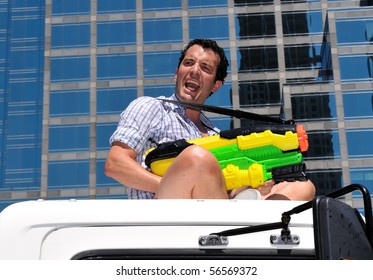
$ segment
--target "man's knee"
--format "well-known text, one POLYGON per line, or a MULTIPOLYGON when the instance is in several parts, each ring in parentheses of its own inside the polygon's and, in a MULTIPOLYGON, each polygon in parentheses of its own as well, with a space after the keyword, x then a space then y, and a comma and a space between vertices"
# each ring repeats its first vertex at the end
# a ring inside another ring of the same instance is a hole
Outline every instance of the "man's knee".
POLYGON ((181 152, 178 157, 179 158, 186 164, 191 165, 197 165, 201 166, 208 165, 214 165, 218 166, 218 162, 214 155, 206 149, 204 147, 196 145, 191 145, 181 152))

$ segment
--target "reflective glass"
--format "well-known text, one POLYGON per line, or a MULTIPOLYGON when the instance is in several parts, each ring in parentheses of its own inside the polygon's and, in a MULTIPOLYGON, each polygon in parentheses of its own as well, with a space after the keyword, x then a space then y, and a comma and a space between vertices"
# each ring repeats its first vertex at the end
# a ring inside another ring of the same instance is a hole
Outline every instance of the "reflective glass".
POLYGON ((291 46, 287 46, 284 48, 285 56, 285 62, 286 70, 301 69, 315 69, 321 68, 321 62, 320 55, 321 45, 317 45, 311 44, 313 45, 291 46))
POLYGON ((280 87, 278 81, 239 81, 239 91, 240 105, 244 107, 247 106, 257 106, 275 104, 280 104, 280 87))
POLYGON ((90 14, 90 0, 78 0, 80 1, 72 0, 65 0, 61 1, 53 1, 52 10, 52 14, 55 15, 62 15, 81 14, 90 14))
POLYGON ((177 42, 182 41, 182 23, 181 18, 174 18, 170 19, 161 19, 153 20, 155 19, 148 20, 144 20, 143 25, 143 36, 144 44, 165 43, 177 42))
POLYGON ((30 49, 23 49, 11 50, 11 56, 10 65, 13 71, 11 71, 12 76, 21 76, 25 77, 25 74, 30 74, 32 71, 33 73, 31 74, 34 78, 38 72, 34 69, 39 66, 40 62, 40 56, 39 58, 40 50, 34 48, 34 49, 28 48, 30 49), (25 70, 27 69, 32 70, 26 72, 24 71, 17 73, 13 70, 25 70))
POLYGON ((305 159, 340 159, 341 155, 339 143, 339 136, 337 131, 308 131, 307 133, 308 135, 309 147, 308 151, 304 153, 305 159))
POLYGON ((168 97, 169 96, 175 92, 175 84, 171 84, 173 85, 168 85, 150 86, 145 86, 144 89, 144 95, 147 96, 155 97, 164 96, 168 97))
POLYGON ((148 78, 153 77, 174 77, 180 54, 180 51, 175 52, 166 52, 148 53, 144 53, 144 77, 148 78))
POLYGON ((121 79, 126 78, 124 79, 132 78, 136 77, 137 72, 136 54, 132 53, 117 53, 119 54, 103 55, 97 55, 97 79, 100 80, 121 79))
POLYGON ((90 94, 88 89, 84 90, 80 90, 60 91, 52 91, 50 95, 50 117, 76 116, 89 115, 90 111, 90 94))
POLYGON ((39 116, 33 111, 29 110, 20 110, 18 111, 8 112, 7 125, 7 130, 6 132, 8 136, 12 136, 16 135, 27 138, 26 134, 27 135, 36 135, 40 129, 39 116))
POLYGON ((49 152, 59 152, 88 151, 89 149, 89 124, 76 124, 74 125, 49 126, 49 152))
POLYGON ((353 44, 351 45, 366 43, 371 43, 373 40, 373 19, 369 19, 347 20, 339 19, 336 23, 338 45, 353 44))
POLYGON ((276 36, 275 21, 274 14, 238 14, 235 19, 236 23, 236 39, 258 38, 267 37, 272 37, 276 36))
POLYGON ((143 9, 144 11, 149 10, 164 10, 177 9, 181 9, 181 0, 161 0, 163 1, 155 0, 142 0, 143 2, 143 9))
POLYGON ((188 0, 188 7, 192 9, 204 7, 226 7, 227 5, 227 0, 208 0, 210 1, 202 0, 188 0))
MULTIPOLYGON (((364 186, 368 189, 371 194, 373 193, 373 168, 371 165, 370 167, 358 168, 351 168, 350 171, 351 182, 355 184, 360 184, 364 186)), ((362 196, 360 192, 354 192, 353 195, 354 198, 361 198, 362 196)))
POLYGON ((127 0, 123 1, 113 0, 97 0, 97 10, 98 14, 111 13, 121 13, 131 11, 136 11, 136 0, 127 0))
POLYGON ((88 56, 77 57, 73 56, 66 56, 62 57, 51 57, 51 83, 66 81, 76 81, 89 80, 90 76, 90 60, 88 56))
POLYGON ((117 87, 119 88, 114 88, 97 88, 97 115, 117 114, 119 115, 129 104, 133 100, 137 97, 137 89, 129 87, 127 88, 117 87))
POLYGON ((372 140, 373 138, 373 129, 366 128, 368 129, 351 129, 346 131, 347 140, 348 152, 350 158, 354 158, 358 157, 363 158, 372 158, 373 156, 372 140))
POLYGON ((344 115, 346 119, 373 119, 373 91, 360 91, 358 92, 343 92, 344 115))
POLYGON ((232 87, 231 83, 227 82, 225 82, 218 90, 218 91, 214 93, 206 100, 206 104, 208 105, 232 108, 232 99, 231 95, 232 91, 232 87))
POLYGON ((342 170, 340 169, 326 169, 328 170, 322 169, 324 170, 312 170, 306 171, 306 174, 311 181, 313 182, 316 187, 316 195, 324 195, 337 190, 343 187, 344 186, 343 181, 342 174, 342 170))
POLYGON ((274 0, 235 0, 234 2, 235 6, 245 6, 254 5, 258 5, 265 4, 263 5, 273 4, 274 2, 274 0))
POLYGON ((339 57, 341 76, 342 82, 353 81, 351 80, 360 81, 371 81, 373 77, 373 55, 355 55, 353 56, 344 56, 346 57, 341 56, 339 57))
MULTIPOLYGON (((35 162, 28 159, 39 159, 40 164, 40 154, 41 150, 37 148, 35 144, 28 144, 24 143, 22 147, 10 144, 7 145, 7 169, 13 169, 17 170, 18 169, 18 179, 24 178, 28 176, 29 177, 34 177, 30 174, 23 176, 25 175, 20 176, 21 173, 31 173, 26 171, 28 170, 20 171, 19 169, 27 169, 34 168, 35 162)), ((8 179, 12 177, 17 180, 17 177, 7 176, 8 179)), ((27 141, 22 141, 25 142, 27 141)))
POLYGON ((79 161, 49 161, 48 168, 48 190, 58 189, 79 188, 85 188, 89 187, 89 160, 83 160, 79 161))
POLYGON ((40 34, 40 30, 42 26, 41 23, 40 19, 36 18, 24 18, 26 19, 18 20, 12 20, 12 39, 16 39, 17 38, 21 39, 30 38, 36 38, 41 35, 40 34))
POLYGON ((328 120, 337 118, 335 98, 335 94, 321 93, 312 93, 310 94, 295 95, 291 97, 291 103, 293 119, 298 120, 328 120))
POLYGON ((198 38, 210 38, 216 40, 225 40, 229 39, 228 16, 222 15, 224 16, 214 16, 192 17, 189 18, 189 36, 191 39, 198 38))
POLYGON ((42 100, 42 93, 41 95, 39 91, 40 87, 40 84, 35 82, 35 81, 30 80, 32 81, 12 82, 9 85, 10 92, 14 92, 17 94, 12 94, 9 99, 13 102, 41 102, 42 100))
POLYGON ((278 70, 277 46, 264 46, 262 47, 239 47, 237 52, 238 68, 239 73, 252 72, 263 71, 278 70))
POLYGON ((73 23, 68 24, 64 24, 52 25, 51 47, 52 49, 65 48, 70 48, 89 47, 90 43, 90 23, 78 23, 80 24, 73 23))
MULTIPOLYGON (((96 128, 97 137, 96 138, 96 146, 97 150, 107 150, 110 146, 109 139, 117 127, 117 123, 97 123, 96 128)), ((119 113, 118 115, 118 120, 119 118, 119 113)))
MULTIPOLYGON (((96 164, 96 170, 98 171, 96 174, 96 186, 98 189, 101 188, 109 187, 111 188, 116 187, 123 188, 123 185, 111 178, 105 175, 103 171, 106 160, 107 159, 97 159, 96 164)), ((125 191, 118 195, 120 196, 114 194, 110 195, 105 195, 99 194, 98 193, 96 198, 104 198, 102 197, 115 198, 126 199, 127 195, 125 191)))
POLYGON ((125 45, 136 44, 136 21, 112 21, 108 22, 97 22, 97 43, 98 47, 109 46, 117 46, 125 45))
POLYGON ((224 130, 228 130, 233 129, 233 125, 232 118, 228 117, 212 117, 214 118, 210 118, 214 126, 218 128, 222 131, 224 130))
POLYGON ((322 34, 323 30, 322 15, 321 11, 304 11, 302 12, 289 12, 283 13, 282 18, 283 30, 284 36, 289 35, 305 35, 318 34, 322 34))

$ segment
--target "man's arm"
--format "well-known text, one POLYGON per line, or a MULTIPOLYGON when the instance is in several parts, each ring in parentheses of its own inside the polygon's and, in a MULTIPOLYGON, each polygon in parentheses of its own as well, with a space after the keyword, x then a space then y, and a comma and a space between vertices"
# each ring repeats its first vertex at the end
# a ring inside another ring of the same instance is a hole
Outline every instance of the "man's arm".
POLYGON ((123 143, 119 142, 113 142, 105 163, 104 171, 107 176, 112 178, 124 185, 136 189, 155 193, 158 189, 161 177, 150 172, 143 168, 135 159, 137 155, 136 151, 135 151, 127 145, 123 143))

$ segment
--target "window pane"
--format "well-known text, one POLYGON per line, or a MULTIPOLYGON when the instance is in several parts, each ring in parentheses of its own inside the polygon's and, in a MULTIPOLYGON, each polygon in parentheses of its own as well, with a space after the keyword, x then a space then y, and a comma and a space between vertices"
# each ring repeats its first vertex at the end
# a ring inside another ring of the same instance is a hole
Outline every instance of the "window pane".
MULTIPOLYGON (((371 165, 370 167, 360 168, 361 169, 354 168, 356 169, 352 168, 350 170, 351 182, 356 184, 360 184, 368 188, 369 191, 372 195, 373 191, 373 168, 371 165)), ((354 192, 353 195, 354 198, 361 198, 362 196, 360 192, 354 192)))
POLYGON ((61 1, 53 1, 52 9, 52 13, 53 15, 70 14, 89 14, 90 12, 90 0, 78 0, 80 1, 72 0, 65 0, 61 1))
POLYGON ((364 20, 360 19, 358 20, 351 20, 345 21, 341 20, 336 22, 336 26, 338 37, 337 35, 338 44, 340 45, 353 44, 351 45, 366 43, 371 43, 373 39, 373 19, 368 19, 370 20, 364 19, 364 20))
POLYGON ((173 83, 172 85, 168 85, 152 86, 148 86, 144 87, 144 95, 147 96, 155 97, 164 96, 169 96, 175 92, 175 86, 173 83))
POLYGON ((265 4, 263 5, 269 4, 273 4, 274 1, 272 0, 236 0, 234 2, 236 7, 237 6, 241 6, 256 5, 265 4))
POLYGON ((239 73, 253 72, 258 71, 278 70, 277 48, 274 46, 271 47, 253 47, 249 48, 245 47, 240 47, 237 52, 237 59, 239 63, 239 73))
POLYGON ((89 105, 90 101, 90 95, 89 90, 73 90, 69 91, 52 91, 50 95, 50 117, 74 116, 89 115, 90 111, 89 105))
POLYGON ((98 88, 97 91, 97 114, 99 115, 116 114, 120 114, 129 104, 133 100, 137 97, 137 88, 98 88))
POLYGON ((346 119, 350 118, 359 119, 373 119, 373 91, 366 91, 364 92, 343 92, 344 114, 346 119))
POLYGON ((148 78, 151 77, 172 77, 174 76, 180 54, 180 52, 159 52, 157 53, 144 53, 144 77, 148 78))
POLYGON ((97 60, 97 79, 100 80, 119 79, 128 78, 132 78, 136 77, 137 66, 136 61, 136 54, 125 53, 127 54, 98 55, 97 60))
POLYGON ((52 35, 51 37, 52 41, 51 49, 63 48, 69 48, 88 47, 90 44, 90 27, 89 23, 81 23, 79 24, 74 24, 52 25, 52 35))
POLYGON ((345 57, 340 57, 339 61, 341 70, 341 78, 343 82, 352 81, 350 80, 360 81, 370 81, 373 77, 373 56, 365 55, 357 55, 353 56, 345 57), (350 70, 353 69, 353 71, 350 70))
POLYGON ((293 119, 298 120, 310 120, 336 119, 336 109, 335 98, 334 94, 322 93, 311 93, 313 94, 301 95, 295 95, 291 97, 292 111, 293 119))
POLYGON ((321 62, 320 55, 321 45, 308 45, 304 46, 288 46, 284 48, 285 54, 285 60, 286 70, 301 69, 316 69, 321 68, 321 62))
POLYGON ((90 62, 89 57, 74 57, 67 56, 63 57, 51 57, 51 82, 53 83, 65 81, 76 81, 89 80, 90 76, 90 62))
POLYGON ((325 131, 321 132, 315 131, 311 131, 307 132, 308 135, 309 147, 308 151, 304 153, 305 159, 327 159, 325 158, 334 159, 339 159, 341 155, 340 151, 339 140, 339 136, 337 131, 325 131))
POLYGON ((197 8, 206 7, 226 7, 227 5, 227 0, 208 0, 210 1, 202 0, 188 0, 188 4, 189 8, 193 9, 197 8))
POLYGON ((143 0, 143 10, 162 10, 177 9, 181 9, 181 0, 161 0, 163 1, 155 0, 143 0))
POLYGON ((58 161, 54 162, 49 162, 48 167, 48 189, 52 190, 55 189, 81 188, 85 188, 89 187, 89 161, 58 161))
POLYGON ((113 0, 97 0, 97 10, 98 14, 111 13, 121 13, 131 11, 136 11, 136 0, 127 0, 123 1, 113 0))
POLYGON ((371 129, 362 129, 360 130, 347 130, 346 134, 347 136, 347 141, 348 151, 349 157, 354 158, 358 157, 363 158, 370 157, 370 159, 373 155, 372 141, 373 137, 373 130, 371 129))
POLYGON ((67 126, 69 125, 61 126, 50 126, 49 133, 49 152, 64 152, 71 151, 69 152, 78 151, 89 151, 89 124, 80 124, 82 125, 67 126))
POLYGON ((122 22, 112 21, 110 22, 97 22, 97 43, 99 47, 108 46, 127 45, 132 44, 136 44, 136 21, 128 21, 122 22))
POLYGON ((147 44, 160 43, 164 43, 177 42, 182 41, 182 23, 180 17, 175 19, 144 20, 143 25, 144 39, 144 43, 147 44), (162 32, 158 31, 162 30, 162 32))
POLYGON ((257 106, 273 104, 280 104, 280 89, 278 81, 243 81, 239 82, 239 86, 240 106, 257 106))
POLYGON ((343 186, 342 170, 338 169, 334 169, 334 170, 329 169, 327 170, 314 170, 306 171, 306 174, 311 181, 313 182, 316 187, 316 195, 324 195, 337 190, 343 187, 344 185, 343 186))
POLYGON ((205 16, 203 17, 191 17, 189 21, 189 27, 190 31, 189 35, 191 39, 196 38, 209 38, 217 40, 224 40, 229 39, 228 22, 228 16, 205 16), (207 27, 214 27, 212 28, 205 28, 207 27))
POLYGON ((238 14, 236 18, 236 38, 239 39, 256 38, 269 37, 273 37, 276 35, 275 22, 274 14, 238 14))
POLYGON ((299 35, 320 34, 323 32, 322 15, 321 11, 308 11, 310 12, 305 11, 305 12, 284 13, 282 16, 283 26, 283 31, 284 35, 295 35, 295 34, 299 35))

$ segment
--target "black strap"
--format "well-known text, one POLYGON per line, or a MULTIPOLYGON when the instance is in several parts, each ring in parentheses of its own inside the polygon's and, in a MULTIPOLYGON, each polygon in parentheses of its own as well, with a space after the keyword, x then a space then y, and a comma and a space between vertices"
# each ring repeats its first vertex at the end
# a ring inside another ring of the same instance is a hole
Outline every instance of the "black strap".
POLYGON ((279 118, 270 117, 270 116, 261 115, 240 110, 235 110, 214 106, 202 104, 198 104, 190 102, 186 102, 175 100, 163 99, 159 99, 159 100, 170 103, 179 104, 191 109, 197 110, 201 110, 215 113, 219 114, 226 115, 242 119, 249 119, 254 120, 265 121, 273 123, 286 124, 294 124, 294 120, 283 120, 279 118))

